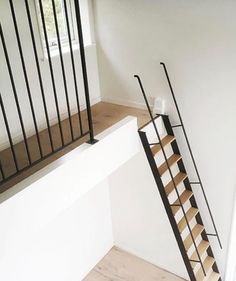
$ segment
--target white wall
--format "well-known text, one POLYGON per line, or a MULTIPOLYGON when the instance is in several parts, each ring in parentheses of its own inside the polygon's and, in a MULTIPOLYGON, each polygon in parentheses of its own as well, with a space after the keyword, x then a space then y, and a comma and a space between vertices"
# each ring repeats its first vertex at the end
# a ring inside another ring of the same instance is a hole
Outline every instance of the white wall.
MULTIPOLYGON (((1 277, 5 280, 18 281, 33 280, 82 280, 93 267, 110 249, 113 245, 113 240, 111 224, 109 193, 108 184, 105 180, 96 186, 59 214, 51 221, 43 225, 32 234, 21 237, 21 230, 14 233, 8 229, 9 238, 2 236, 3 241, 11 242, 3 247, 0 264, 0 269, 1 277)), ((4 216, 10 220, 11 227, 16 224, 20 214, 14 213, 9 217, 7 210, 4 216)), ((18 224, 18 229, 25 226, 24 222, 22 225, 18 224)), ((28 204, 27 202, 25 208, 30 212, 28 204)), ((41 202, 43 208, 44 202, 41 202)))
MULTIPOLYGON (((0 16, 7 45, 18 94, 27 133, 29 136, 35 133, 23 74, 14 30, 9 5, 9 1, 5 0, 0 2, 0 16)), ((38 125, 40 130, 45 129, 46 125, 45 117, 37 72, 25 8, 24 1, 14 1, 15 9, 17 17, 29 80, 38 125)), ((88 72, 90 95, 92 104, 97 103, 100 99, 100 89, 97 64, 97 58, 96 47, 93 36, 93 30, 92 11, 88 9, 88 0, 81 1, 82 18, 86 34, 89 33, 89 36, 85 36, 85 42, 88 44, 85 49, 86 55, 88 72)), ((22 140, 22 132, 20 126, 8 73, 1 43, 0 44, 0 90, 6 109, 9 120, 10 128, 15 142, 22 140)), ((57 117, 48 62, 41 45, 40 37, 34 5, 34 0, 29 0, 38 51, 40 58, 40 64, 49 114, 51 124, 57 123, 57 117)), ((64 88, 59 57, 58 54, 52 58, 60 111, 63 120, 68 117, 64 88)), ((69 50, 68 47, 63 56, 64 60, 70 104, 72 113, 76 113, 77 109, 72 68, 69 50)), ((79 50, 77 46, 74 52, 78 87, 81 109, 85 109, 85 101, 83 83, 79 50)), ((1 111, 0 114, 0 150, 9 146, 1 111)))
POLYGON ((164 269, 188 280, 188 276, 176 241, 170 224, 151 171, 144 152, 141 150, 138 154, 109 177, 111 208, 113 229, 115 245, 164 269))
MULTIPOLYGON (((236 86, 235 82, 236 70, 236 45, 235 32, 236 20, 234 12, 236 7, 235 1, 217 1, 213 0, 203 1, 183 0, 179 1, 163 0, 152 1, 136 0, 94 0, 95 22, 97 38, 99 46, 99 72, 101 80, 101 88, 103 99, 123 104, 139 106, 144 104, 137 84, 132 75, 136 73, 141 75, 148 94, 164 98, 167 103, 167 112, 176 123, 177 121, 167 86, 166 80, 158 62, 163 61, 167 64, 190 140, 213 213, 223 244, 223 251, 220 250, 215 239, 211 239, 214 251, 221 270, 224 275, 232 213, 234 192, 236 185, 235 171, 236 161, 235 143, 236 134, 234 128, 236 108, 236 86)), ((205 211, 205 223, 210 232, 214 230, 205 211)), ((202 209, 204 204, 202 198, 198 202, 202 209)))
POLYGON ((83 145, 14 187, 11 191, 1 195, 0 214, 1 227, 0 238, 0 275, 2 280, 11 281, 17 280, 21 281, 42 280, 75 281, 82 280, 85 276, 108 251, 114 244, 111 221, 108 176, 138 153, 140 148, 137 133, 137 122, 135 118, 127 118, 95 137, 100 140, 94 147, 87 144, 83 145), (126 139, 129 134, 129 143, 126 139), (12 192, 16 193, 12 197, 12 192))

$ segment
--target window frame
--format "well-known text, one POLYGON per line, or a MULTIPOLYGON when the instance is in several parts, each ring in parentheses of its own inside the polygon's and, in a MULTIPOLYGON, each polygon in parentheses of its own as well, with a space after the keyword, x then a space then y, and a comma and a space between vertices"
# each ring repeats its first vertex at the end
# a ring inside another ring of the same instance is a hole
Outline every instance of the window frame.
MULTIPOLYGON (((71 39, 72 45, 78 45, 79 39, 78 41, 78 37, 75 26, 76 26, 76 17, 74 9, 72 9, 72 1, 70 0, 66 0, 67 4, 68 15, 70 28, 71 39)), ((41 15, 37 0, 34 0, 34 3, 37 21, 37 28, 39 32, 39 37, 42 50, 43 58, 43 59, 47 58, 47 52, 45 42, 45 38, 44 33, 42 27, 41 19, 41 15)), ((49 46, 49 50, 52 56, 59 51, 59 48, 57 39, 55 36, 55 39, 49 39, 48 37, 49 46)), ((68 37, 61 37, 60 36, 62 49, 66 49, 69 47, 69 42, 68 37)), ((66 23, 65 12, 63 8, 64 14, 64 19, 66 27, 66 31, 67 31, 67 27, 66 23)), ((64 7, 63 0, 59 0, 61 1, 64 7)))

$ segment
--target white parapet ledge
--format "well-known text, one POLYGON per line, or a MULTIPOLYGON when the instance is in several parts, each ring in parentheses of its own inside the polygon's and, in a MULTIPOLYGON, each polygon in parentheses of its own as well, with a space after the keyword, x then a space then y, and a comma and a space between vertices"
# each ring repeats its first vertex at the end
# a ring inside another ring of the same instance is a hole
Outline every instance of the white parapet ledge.
POLYGON ((4 245, 0 245, 1 250, 0 259, 4 256, 5 252, 16 247, 20 244, 21 238, 31 237, 32 234, 39 231, 62 212, 73 205, 80 197, 84 195, 109 176, 113 172, 137 154, 140 150, 140 144, 137 132, 137 119, 134 117, 127 117, 102 133, 95 137, 100 141, 94 145, 84 144, 15 186, 14 190, 21 190, 0 204, 0 212, 1 230, 0 237, 0 241, 4 241, 4 245))

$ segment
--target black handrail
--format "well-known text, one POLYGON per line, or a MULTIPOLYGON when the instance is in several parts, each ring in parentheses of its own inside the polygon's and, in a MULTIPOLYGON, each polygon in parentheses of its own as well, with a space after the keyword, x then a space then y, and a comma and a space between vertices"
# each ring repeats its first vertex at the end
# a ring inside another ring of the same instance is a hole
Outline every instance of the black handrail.
POLYGON ((206 277, 206 274, 200 255, 199 251, 194 238, 192 232, 191 228, 189 224, 185 210, 181 201, 181 198, 175 182, 174 177, 169 164, 167 156, 162 143, 161 140, 161 138, 156 125, 154 117, 153 117, 151 109, 141 80, 139 76, 138 75, 134 75, 135 78, 137 79, 146 104, 151 120, 160 145, 169 173, 174 186, 177 197, 180 204, 178 205, 181 209, 183 213, 189 232, 195 248, 199 261, 195 261, 198 262, 199 262, 203 271, 203 272, 206 277))
POLYGON ((165 63, 161 62, 160 64, 162 65, 167 79, 170 90, 178 115, 180 121, 180 125, 174 126, 172 127, 181 127, 183 131, 185 138, 190 154, 194 167, 195 171, 197 175, 198 181, 197 183, 195 182, 192 184, 196 184, 198 183, 200 185, 209 214, 214 228, 215 232, 217 238, 221 249, 222 249, 222 245, 220 240, 216 226, 210 207, 203 185, 197 166, 192 150, 190 144, 181 115, 177 101, 175 95, 169 76, 165 63))

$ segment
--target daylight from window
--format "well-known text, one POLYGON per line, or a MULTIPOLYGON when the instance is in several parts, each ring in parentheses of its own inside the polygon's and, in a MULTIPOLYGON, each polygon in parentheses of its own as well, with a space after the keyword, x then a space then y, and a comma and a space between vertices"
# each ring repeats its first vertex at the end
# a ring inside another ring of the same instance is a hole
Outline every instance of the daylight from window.
MULTIPOLYGON (((58 44, 54 18, 53 11, 52 1, 50 0, 44 0, 42 1, 45 20, 46 25, 49 44, 51 47, 59 45, 58 44)), ((65 9, 63 0, 54 0, 55 2, 57 18, 60 36, 61 42, 65 44, 66 43, 68 42, 68 35, 66 21, 65 9)), ((71 6, 68 0, 67 5, 68 14, 70 25, 70 29, 72 40, 74 40, 74 35, 72 19, 72 15, 71 6)), ((43 31, 42 24, 41 20, 39 20, 42 34, 43 35, 43 31)), ((44 42, 44 36, 42 36, 44 42)))

